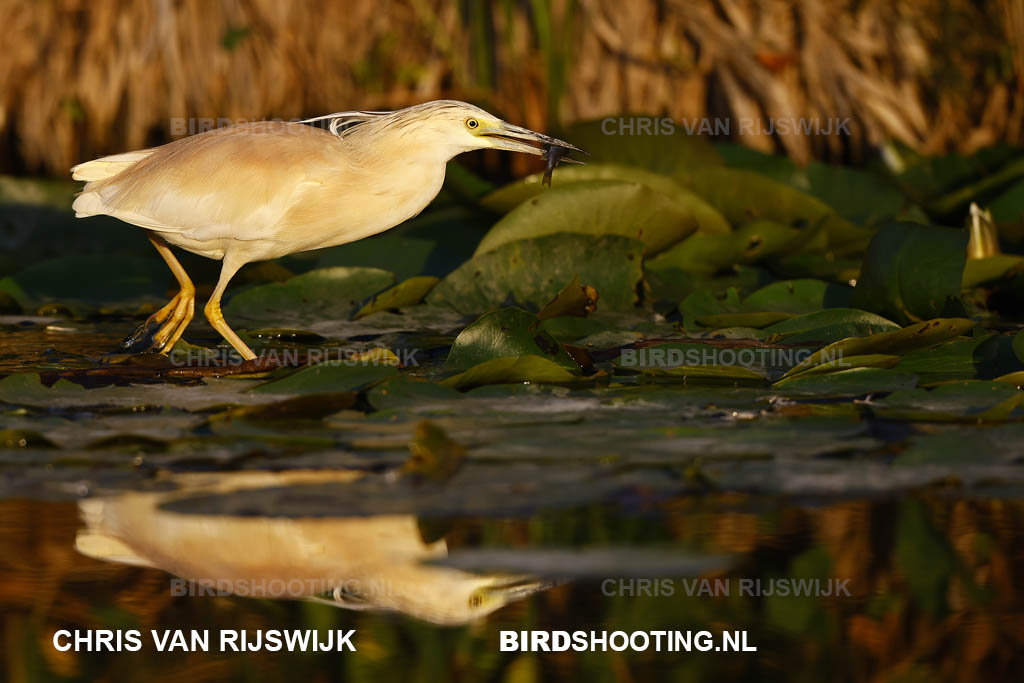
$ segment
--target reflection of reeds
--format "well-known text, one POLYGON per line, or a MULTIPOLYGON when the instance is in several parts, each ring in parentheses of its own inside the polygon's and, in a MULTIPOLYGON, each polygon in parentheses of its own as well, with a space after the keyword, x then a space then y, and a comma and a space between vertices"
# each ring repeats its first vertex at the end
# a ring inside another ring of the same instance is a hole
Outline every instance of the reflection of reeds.
MULTIPOLYGON (((659 504, 660 516, 621 517, 602 507, 575 513, 559 509, 543 520, 484 519, 447 521, 449 547, 488 545, 519 547, 532 538, 538 547, 597 543, 622 547, 677 542, 709 552, 737 555, 737 576, 791 578, 807 553, 828 557, 828 577, 849 578, 850 597, 824 597, 811 609, 828 613, 828 628, 813 634, 796 630, 789 641, 772 640, 772 616, 763 599, 744 596, 687 598, 677 581, 673 596, 602 598, 595 583, 570 584, 536 596, 539 614, 524 601, 471 628, 450 631, 442 638, 415 622, 359 612, 235 598, 173 598, 167 576, 160 571, 100 562, 74 552, 75 532, 81 525, 75 505, 16 501, 0 502, 0 661, 10 680, 43 680, 45 674, 17 675, 33 666, 88 679, 89 665, 130 666, 138 680, 224 680, 256 666, 268 678, 323 680, 317 669, 336 671, 337 658, 258 653, 232 658, 197 652, 173 659, 176 677, 167 677, 168 657, 148 646, 138 655, 111 654, 105 661, 83 653, 57 652, 49 640, 57 628, 210 628, 359 628, 359 651, 347 655, 349 671, 387 665, 403 678, 429 667, 475 673, 508 666, 513 656, 493 657, 500 628, 624 627, 646 629, 662 625, 685 629, 693 618, 701 628, 749 628, 771 661, 800 662, 798 671, 841 671, 852 665, 850 679, 896 681, 916 672, 921 680, 1003 680, 1020 665, 1020 635, 1024 630, 1020 588, 1024 562, 1024 502, 991 498, 953 499, 946 496, 830 502, 808 507, 787 506, 736 494, 683 497, 659 504), (915 590, 935 577, 930 564, 912 561, 920 576, 904 566, 907 556, 935 557, 937 553, 955 567, 940 588, 940 609, 931 611, 916 603, 915 590), (916 509, 922 524, 910 534, 900 520, 916 509), (828 658, 849 655, 850 663, 828 663, 828 658)), ((592 658, 569 651, 551 659, 570 680, 601 667, 616 666, 620 680, 648 680, 647 668, 666 664, 642 654, 595 653, 592 658)), ((721 659, 703 658, 700 665, 718 673, 721 659)), ((686 658, 671 663, 693 673, 686 658)), ((451 675, 424 675, 427 680, 449 680, 451 675)), ((801 600, 789 597, 777 604, 799 605, 801 600)), ((783 617, 799 619, 802 609, 783 617)))
POLYGON ((830 0, 503 0, 489 4, 440 0, 281 3, 273 0, 210 3, 182 0, 20 3, 0 2, 0 19, 11 37, 0 65, 0 147, 8 169, 23 165, 63 174, 72 163, 97 154, 140 147, 167 139, 169 117, 286 118, 351 108, 392 107, 447 95, 478 100, 531 127, 627 111, 642 111, 695 120, 709 113, 747 119, 792 117, 851 118, 852 137, 791 135, 773 138, 752 133, 743 142, 766 150, 778 145, 797 160, 847 153, 888 138, 898 138, 925 152, 974 149, 1001 139, 1020 142, 1024 125, 1024 0, 975 3, 965 0, 923 0, 919 2, 830 0))

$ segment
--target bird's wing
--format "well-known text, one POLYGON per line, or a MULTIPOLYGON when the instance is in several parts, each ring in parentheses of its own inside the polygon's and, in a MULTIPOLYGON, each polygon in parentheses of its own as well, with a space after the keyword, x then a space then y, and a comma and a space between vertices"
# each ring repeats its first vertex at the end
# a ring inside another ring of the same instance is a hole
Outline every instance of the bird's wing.
POLYGON ((71 170, 73 179, 77 180, 92 181, 101 180, 113 177, 153 153, 153 148, 103 157, 76 165, 71 170))
POLYGON ((219 129, 147 150, 149 154, 116 175, 88 183, 72 205, 78 217, 106 214, 155 231, 175 233, 201 241, 223 238, 250 240, 273 238, 273 230, 301 190, 318 183, 324 175, 342 171, 346 162, 339 138, 313 127, 276 122, 264 122, 219 129))

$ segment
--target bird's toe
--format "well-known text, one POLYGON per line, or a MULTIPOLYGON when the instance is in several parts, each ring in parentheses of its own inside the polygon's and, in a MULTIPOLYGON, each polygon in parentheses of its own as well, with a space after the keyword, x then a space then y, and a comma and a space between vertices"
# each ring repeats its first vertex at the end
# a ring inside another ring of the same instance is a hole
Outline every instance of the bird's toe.
POLYGON ((142 323, 118 345, 117 353, 135 354, 161 351, 164 344, 157 340, 157 335, 164 325, 151 317, 142 323))

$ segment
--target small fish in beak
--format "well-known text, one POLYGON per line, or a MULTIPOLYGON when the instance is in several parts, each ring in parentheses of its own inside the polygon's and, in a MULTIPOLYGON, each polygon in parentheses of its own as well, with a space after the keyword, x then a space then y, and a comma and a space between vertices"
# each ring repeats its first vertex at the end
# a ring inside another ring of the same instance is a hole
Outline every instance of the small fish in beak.
MULTIPOLYGON (((545 172, 541 183, 549 187, 551 186, 552 173, 554 169, 567 153, 571 151, 569 148, 556 145, 550 145, 545 153, 547 164, 545 172)), ((566 160, 570 162, 575 160, 566 160)))

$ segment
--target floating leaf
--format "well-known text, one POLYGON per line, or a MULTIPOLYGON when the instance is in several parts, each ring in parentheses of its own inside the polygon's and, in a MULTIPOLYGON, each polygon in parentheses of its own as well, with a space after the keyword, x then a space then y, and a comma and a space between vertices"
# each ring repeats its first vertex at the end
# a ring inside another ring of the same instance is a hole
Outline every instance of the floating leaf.
POLYGON ((355 314, 354 319, 358 319, 379 312, 413 305, 419 303, 433 288, 441 280, 433 276, 417 276, 406 280, 374 296, 355 314))
POLYGON ((1000 254, 988 257, 966 260, 962 278, 962 287, 966 289, 997 280, 1013 277, 1024 272, 1024 257, 1007 254, 1000 254))
POLYGON ((963 314, 963 305, 959 298, 965 263, 968 235, 967 231, 933 227, 912 223, 889 223, 880 228, 869 246, 862 271, 853 295, 852 306, 875 312, 902 323, 915 320, 963 314))
POLYGON ((537 313, 537 318, 542 321, 558 317, 583 317, 597 310, 598 291, 589 285, 581 285, 577 274, 547 305, 537 313))
POLYGON ((378 411, 392 410, 410 406, 414 407, 435 404, 440 401, 445 401, 463 398, 462 394, 448 387, 443 386, 438 383, 402 376, 389 379, 373 386, 367 393, 367 400, 378 411))
POLYGON ((917 376, 912 373, 892 369, 869 367, 859 367, 820 374, 814 373, 805 373, 775 385, 787 393, 795 393, 819 397, 859 396, 874 393, 886 393, 914 387, 917 383, 917 376))
POLYGON ((598 291, 602 310, 624 310, 633 308, 637 298, 636 288, 642 277, 642 243, 614 235, 596 236, 556 234, 533 239, 511 242, 467 261, 437 285, 427 298, 428 303, 448 306, 462 313, 478 313, 495 307, 511 299, 517 303, 534 306, 539 309, 556 296, 564 284, 576 276, 598 291))
POLYGON ((929 383, 959 379, 970 379, 1001 374, 1020 366, 1009 348, 1009 340, 992 334, 979 334, 969 338, 952 340, 930 348, 914 350, 904 355, 898 369, 917 373, 922 383, 929 383))
POLYGON ((767 379, 764 373, 739 365, 684 365, 682 366, 664 368, 660 367, 649 367, 643 369, 644 374, 660 377, 674 378, 682 380, 686 383, 721 383, 738 384, 752 386, 767 385, 767 379))
POLYGON ((340 393, 358 390, 379 381, 396 375, 398 371, 394 366, 385 364, 375 365, 362 364, 352 361, 330 361, 301 369, 282 378, 273 380, 259 385, 249 391, 253 393, 286 394, 340 393))
POLYGON ((482 385, 527 382, 570 382, 580 380, 563 366, 547 358, 534 355, 525 355, 512 358, 497 358, 480 363, 459 374, 442 381, 441 385, 462 390, 482 385))
POLYGON ((797 314, 815 313, 825 308, 847 307, 853 289, 849 287, 813 279, 798 279, 776 282, 759 289, 745 298, 743 304, 747 311, 776 311, 797 314))
POLYGON ((866 337, 849 338, 831 344, 814 353, 784 375, 791 376, 820 363, 829 362, 848 356, 879 354, 899 355, 915 349, 931 347, 964 334, 975 326, 975 322, 967 319, 951 318, 933 320, 915 324, 899 330, 874 334, 866 337))
POLYGON ((869 233, 839 216, 833 209, 819 199, 755 173, 728 168, 712 167, 684 173, 675 177, 721 212, 732 225, 739 226, 755 220, 765 220, 796 228, 820 228, 828 237, 828 244, 835 246, 854 246, 865 243, 869 233))
POLYGON ((694 232, 699 224, 691 209, 679 200, 638 183, 599 180, 562 185, 550 189, 521 204, 506 215, 487 233, 476 250, 477 257, 510 242, 559 233, 575 233, 595 235, 618 235, 642 241, 648 254, 657 253, 694 232))
POLYGON ((755 220, 743 224, 730 234, 711 234, 695 233, 669 249, 648 260, 645 267, 655 272, 662 272, 673 269, 708 275, 712 275, 732 265, 753 263, 780 253, 788 253, 795 244, 798 249, 825 248, 824 233, 819 230, 802 230, 768 220, 755 220), (820 238, 816 244, 811 234, 820 238))
POLYGON ((251 288, 233 296, 223 310, 228 320, 236 316, 251 321, 277 321, 290 319, 298 316, 314 320, 325 317, 348 318, 358 304, 373 294, 394 284, 394 276, 389 272, 373 268, 335 267, 314 270, 295 277, 283 283, 272 283, 251 288))
POLYGON ((446 363, 450 367, 457 369, 466 369, 488 360, 528 355, 534 355, 548 359, 561 367, 577 370, 579 366, 551 334, 541 329, 537 316, 516 308, 505 308, 484 315, 461 332, 453 344, 446 363))
MULTIPOLYGON (((578 183, 592 181, 621 181, 643 185, 672 198, 691 212, 697 223, 697 234, 728 234, 731 230, 729 223, 717 210, 671 177, 633 167, 610 164, 591 164, 581 166, 569 166, 556 169, 554 179, 559 187, 568 183, 578 183)), ((484 207, 503 213, 507 213, 521 204, 545 191, 542 182, 543 174, 538 173, 500 188, 483 199, 481 203, 484 207)))
POLYGON ((896 366, 901 360, 901 356, 881 354, 867 354, 869 355, 852 356, 840 358, 813 366, 778 381, 774 386, 784 386, 798 379, 817 374, 822 374, 857 368, 890 368, 896 366))
POLYGON ((839 308, 831 308, 783 320, 764 329, 765 334, 778 335, 778 339, 788 344, 803 343, 814 343, 827 344, 851 337, 862 337, 882 332, 900 330, 900 326, 878 315, 857 309, 839 308))

